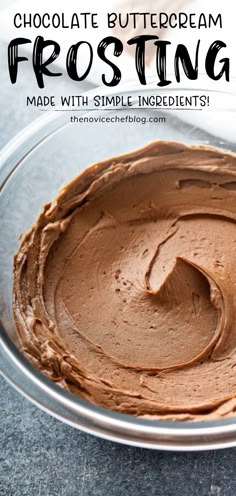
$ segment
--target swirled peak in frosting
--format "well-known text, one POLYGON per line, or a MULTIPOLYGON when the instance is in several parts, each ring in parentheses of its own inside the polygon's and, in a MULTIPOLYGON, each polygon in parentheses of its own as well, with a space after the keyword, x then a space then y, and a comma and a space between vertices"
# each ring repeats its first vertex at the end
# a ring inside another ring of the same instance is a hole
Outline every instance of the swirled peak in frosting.
POLYGON ((207 419, 234 415, 236 406, 236 155, 208 147, 157 141, 133 152, 106 160, 90 167, 62 189, 59 195, 52 203, 45 206, 42 213, 24 238, 15 257, 13 301, 14 314, 23 352, 34 365, 50 378, 81 397, 99 405, 121 412, 164 419, 181 420, 207 419))

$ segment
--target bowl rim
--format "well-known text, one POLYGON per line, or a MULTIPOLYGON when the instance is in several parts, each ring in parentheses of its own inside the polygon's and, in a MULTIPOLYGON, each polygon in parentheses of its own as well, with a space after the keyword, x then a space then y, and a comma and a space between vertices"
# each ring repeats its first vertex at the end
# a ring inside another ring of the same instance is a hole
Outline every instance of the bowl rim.
MULTIPOLYGON (((219 420, 195 421, 170 421, 141 418, 113 411, 93 404, 63 389, 48 379, 39 371, 31 365, 13 343, 5 331, 0 319, 0 373, 10 382, 13 387, 43 410, 55 417, 72 426, 102 438, 134 446, 158 449, 181 451, 208 450, 236 446, 236 417, 219 420)), ((33 121, 15 136, 2 150, 0 154, 0 194, 14 171, 20 165, 22 160, 34 150, 38 145, 64 125, 66 125, 64 113, 59 110, 58 112, 47 112, 33 121)), ((121 86, 117 92, 113 87, 106 91, 106 95, 116 94, 122 94, 137 90, 141 93, 158 87, 152 88, 148 87, 142 88, 131 83, 121 86)), ((104 94, 104 87, 100 87, 81 94, 90 98, 96 94, 104 94)), ((168 91, 178 91, 182 88, 172 88, 168 91)), ((90 111, 86 108, 81 115, 90 111)), ((183 88, 188 91, 193 88, 183 88)), ((216 93, 223 93, 219 89, 216 93)), ((166 93, 168 88, 163 88, 166 93)), ((204 91, 214 91, 206 89, 204 91)))

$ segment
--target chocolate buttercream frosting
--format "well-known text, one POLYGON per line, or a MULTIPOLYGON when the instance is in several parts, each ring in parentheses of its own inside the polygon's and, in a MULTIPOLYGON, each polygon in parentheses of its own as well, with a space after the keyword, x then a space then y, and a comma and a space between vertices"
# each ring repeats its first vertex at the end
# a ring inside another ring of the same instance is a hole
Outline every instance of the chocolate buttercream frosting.
POLYGON ((133 152, 106 160, 90 167, 63 188, 55 201, 44 206, 43 211, 22 241, 14 262, 13 310, 23 352, 33 364, 51 379, 70 391, 95 404, 128 414, 171 420, 188 420, 207 419, 234 415, 236 406, 236 155, 210 147, 185 145, 181 143, 157 141, 133 152))

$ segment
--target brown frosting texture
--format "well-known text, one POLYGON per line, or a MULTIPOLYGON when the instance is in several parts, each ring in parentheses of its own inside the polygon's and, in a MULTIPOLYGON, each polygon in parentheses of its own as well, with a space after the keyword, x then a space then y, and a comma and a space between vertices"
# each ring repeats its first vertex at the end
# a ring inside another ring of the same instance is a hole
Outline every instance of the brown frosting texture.
POLYGON ((106 160, 90 167, 65 187, 53 202, 44 206, 43 211, 31 229, 25 236, 15 257, 14 272, 13 309, 23 351, 31 362, 50 378, 77 395, 101 406, 125 413, 162 419, 181 420, 207 419, 234 415, 236 405, 236 156, 211 147, 190 146, 180 143, 157 141, 131 153, 106 160))

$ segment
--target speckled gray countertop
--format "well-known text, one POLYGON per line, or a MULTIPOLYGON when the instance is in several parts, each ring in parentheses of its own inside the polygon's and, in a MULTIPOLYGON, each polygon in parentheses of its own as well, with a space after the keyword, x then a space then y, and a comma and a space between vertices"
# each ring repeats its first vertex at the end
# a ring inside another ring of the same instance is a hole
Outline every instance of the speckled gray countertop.
MULTIPOLYGON (((218 451, 191 453, 172 453, 147 450, 119 445, 90 436, 65 425, 41 411, 26 400, 0 377, 0 496, 212 496, 234 496, 236 492, 236 448, 218 451)), ((30 121, 38 116, 37 111, 25 107, 24 96, 36 90, 31 72, 26 67, 16 90, 10 85, 6 67, 6 46, 2 45, 0 49, 0 101, 0 148, 30 121)), ((50 80, 47 86, 48 94, 55 93, 54 80, 50 80)), ((57 82, 57 92, 63 92, 63 82, 57 82)))

